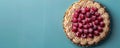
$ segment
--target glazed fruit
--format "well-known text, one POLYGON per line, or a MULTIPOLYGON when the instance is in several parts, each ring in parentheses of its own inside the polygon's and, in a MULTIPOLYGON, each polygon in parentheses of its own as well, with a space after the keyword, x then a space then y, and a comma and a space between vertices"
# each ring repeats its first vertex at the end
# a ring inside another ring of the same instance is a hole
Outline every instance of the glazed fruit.
POLYGON ((98 14, 98 8, 94 7, 89 8, 87 7, 84 7, 80 8, 76 10, 75 11, 72 18, 72 31, 77 34, 75 35, 80 38, 88 38, 86 37, 91 38, 93 38, 95 36, 99 36, 99 35, 103 30, 104 25, 105 27, 105 23, 103 22, 103 18, 100 14, 99 12, 98 14))

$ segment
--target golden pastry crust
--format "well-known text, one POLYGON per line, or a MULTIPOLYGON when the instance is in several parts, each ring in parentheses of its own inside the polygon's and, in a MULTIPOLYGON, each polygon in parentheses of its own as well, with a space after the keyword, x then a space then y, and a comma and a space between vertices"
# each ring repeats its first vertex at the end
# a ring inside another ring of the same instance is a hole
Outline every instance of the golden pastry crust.
POLYGON ((109 29, 110 21, 109 16, 104 7, 102 6, 97 2, 90 0, 85 0, 83 1, 84 0, 76 2, 73 4, 71 4, 73 5, 69 7, 65 13, 63 21, 63 27, 65 32, 67 36, 73 43, 84 46, 90 46, 96 44, 105 38, 106 36, 109 32, 110 28, 109 29), (74 31, 73 33, 71 29, 72 27, 72 21, 71 23, 72 16, 74 12, 74 10, 79 8, 82 7, 87 7, 85 6, 90 7, 97 7, 98 9, 98 11, 104 19, 103 22, 105 23, 105 27, 103 28, 103 32, 100 33, 100 36, 96 36, 93 38, 79 38, 76 36, 75 35, 74 31))

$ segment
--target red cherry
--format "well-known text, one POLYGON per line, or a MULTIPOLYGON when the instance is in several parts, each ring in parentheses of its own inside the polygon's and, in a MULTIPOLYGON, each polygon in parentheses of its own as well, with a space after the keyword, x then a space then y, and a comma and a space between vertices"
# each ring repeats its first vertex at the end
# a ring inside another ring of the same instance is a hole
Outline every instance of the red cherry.
POLYGON ((88 30, 86 29, 84 29, 84 33, 87 34, 88 34, 88 30))
POLYGON ((84 21, 83 19, 82 22, 85 26, 86 22, 85 19, 84 21))
POLYGON ((81 22, 81 18, 78 18, 78 22, 81 22))
POLYGON ((97 17, 101 15, 99 14, 101 13, 95 12, 95 16, 97 16, 97 17))
POLYGON ((78 32, 83 33, 83 29, 78 28, 78 32))
POLYGON ((83 24, 82 26, 82 23, 77 23, 79 24, 79 28, 82 28, 83 24))
POLYGON ((87 25, 83 25, 83 28, 87 29, 89 27, 87 25))
POLYGON ((78 17, 78 13, 76 11, 73 15, 73 17, 77 18, 78 17))
POLYGON ((95 12, 96 11, 90 10, 90 13, 93 15, 95 12))
POLYGON ((99 24, 99 21, 97 20, 95 20, 94 24, 97 25, 99 24))
POLYGON ((90 10, 90 8, 86 7, 85 10, 87 12, 91 11, 90 10))
POLYGON ((78 31, 75 35, 78 37, 82 36, 81 35, 80 31, 79 33, 78 31))
POLYGON ((96 30, 97 28, 97 26, 95 25, 93 25, 93 29, 96 30))
POLYGON ((91 15, 90 12, 87 12, 86 14, 86 18, 87 16, 88 18, 92 16, 91 15))
POLYGON ((91 28, 89 28, 88 32, 91 33, 93 32, 93 29, 91 28))
POLYGON ((75 32, 77 31, 77 27, 73 26, 72 27, 72 31, 75 32))
POLYGON ((77 18, 72 18, 72 22, 77 23, 78 19, 77 21, 77 18))
POLYGON ((86 25, 89 27, 87 28, 90 28, 94 26, 92 25, 94 24, 90 23, 86 25))
POLYGON ((83 19, 86 17, 82 14, 79 14, 79 16, 82 20, 83 19))
POLYGON ((72 23, 73 26, 78 27, 78 23, 72 23))
POLYGON ((96 20, 96 16, 92 16, 91 18, 93 21, 96 20))
POLYGON ((101 32, 103 31, 102 27, 98 27, 98 31, 101 32))
POLYGON ((96 12, 98 9, 96 7, 92 7, 92 10, 96 12))
POLYGON ((87 23, 91 22, 91 18, 86 18, 86 23, 87 23))
POLYGON ((94 31, 94 35, 97 36, 99 36, 100 35, 98 31, 94 31))
POLYGON ((82 14, 86 13, 85 8, 82 7, 81 9, 81 13, 84 13, 82 14))
POLYGON ((93 38, 93 35, 92 34, 88 34, 89 39, 90 38, 93 38))
POLYGON ((98 20, 99 22, 104 20, 103 19, 102 17, 98 17, 98 20))
POLYGON ((81 34, 81 35, 82 38, 86 38, 88 36, 85 34, 81 34))
POLYGON ((100 26, 103 27, 105 26, 105 23, 104 22, 100 22, 100 26))

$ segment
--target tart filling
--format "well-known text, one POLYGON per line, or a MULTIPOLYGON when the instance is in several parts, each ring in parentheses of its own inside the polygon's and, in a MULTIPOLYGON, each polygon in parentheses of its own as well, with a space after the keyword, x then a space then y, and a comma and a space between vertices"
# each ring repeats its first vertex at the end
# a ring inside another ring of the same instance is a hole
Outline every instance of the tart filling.
POLYGON ((98 8, 94 7, 89 8, 91 7, 81 7, 81 8, 74 10, 74 14, 72 16, 72 21, 71 19, 72 25, 72 32, 74 32, 77 37, 84 38, 93 38, 95 36, 99 36, 101 32, 102 32, 104 27, 105 27, 105 23, 102 21, 104 20, 100 13, 98 13, 98 8))

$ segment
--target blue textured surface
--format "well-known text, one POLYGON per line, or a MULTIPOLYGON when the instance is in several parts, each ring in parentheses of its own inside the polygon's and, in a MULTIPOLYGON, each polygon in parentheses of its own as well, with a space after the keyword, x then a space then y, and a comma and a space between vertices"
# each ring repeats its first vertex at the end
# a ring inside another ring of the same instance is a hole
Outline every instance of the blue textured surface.
MULTIPOLYGON (((0 0, 0 48, 82 48, 80 47, 75 45, 67 38, 66 37, 62 27, 62 21, 64 13, 69 6, 74 2, 78 0, 0 0)), ((120 48, 120 36, 119 38, 120 30, 120 12, 119 13, 120 7, 120 0, 96 0, 106 7, 110 14, 111 20, 111 29, 112 29, 109 37, 104 41, 98 45, 93 47, 97 48, 120 48)))

